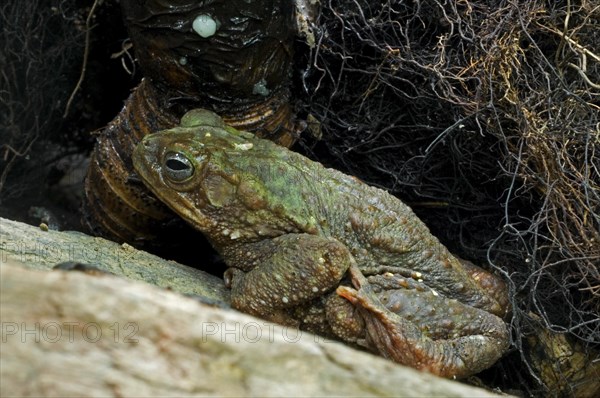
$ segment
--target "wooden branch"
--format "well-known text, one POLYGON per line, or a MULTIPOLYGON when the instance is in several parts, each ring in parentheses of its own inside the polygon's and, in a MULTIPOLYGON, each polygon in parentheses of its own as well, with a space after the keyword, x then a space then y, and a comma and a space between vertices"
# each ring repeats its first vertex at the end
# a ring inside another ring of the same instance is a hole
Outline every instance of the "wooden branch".
POLYGON ((221 279, 202 271, 171 261, 164 260, 154 255, 138 250, 127 244, 119 244, 97 237, 93 237, 77 232, 46 231, 27 224, 0 218, 0 262, 19 262, 30 268, 47 271, 59 263, 71 261, 91 265, 100 269, 132 280, 143 281, 164 288, 168 288, 181 293, 198 295, 214 301, 229 303, 229 292, 225 287, 221 279))
POLYGON ((494 397, 491 393, 397 365, 386 360, 310 334, 272 324, 230 309, 215 307, 181 295, 176 292, 129 279, 144 280, 162 286, 175 286, 185 292, 204 292, 214 299, 227 301, 226 292, 210 275, 102 240, 75 233, 43 232, 34 227, 2 220, 0 278, 2 340, 0 362, 0 396, 334 396, 396 396, 494 397), (81 261, 86 251, 105 253, 93 264, 111 271, 117 271, 128 279, 108 274, 92 275, 80 272, 40 271, 61 260, 81 261), (169 276, 180 281, 171 285, 169 276), (193 275, 199 275, 202 281, 194 280, 193 275))

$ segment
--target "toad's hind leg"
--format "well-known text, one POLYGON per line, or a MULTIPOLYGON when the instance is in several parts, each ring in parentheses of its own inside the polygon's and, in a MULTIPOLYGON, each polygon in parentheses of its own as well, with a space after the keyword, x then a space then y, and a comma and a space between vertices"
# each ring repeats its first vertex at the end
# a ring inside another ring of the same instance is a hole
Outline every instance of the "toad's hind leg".
POLYGON ((336 292, 355 306, 364 322, 367 342, 382 355, 399 363, 427 371, 445 377, 465 377, 476 373, 489 367, 501 357, 508 347, 509 337, 506 325, 500 318, 483 310, 465 305, 455 300, 449 299, 429 290, 402 289, 388 290, 378 293, 356 268, 351 267, 350 272, 357 290, 344 286, 338 288, 336 292))
POLYGON ((228 269, 225 276, 226 282, 231 289, 231 302, 233 307, 241 311, 283 324, 296 326, 299 322, 290 315, 289 309, 303 304, 332 291, 339 283, 348 268, 354 261, 348 249, 336 239, 307 234, 287 234, 276 238, 243 245, 231 251, 224 253, 226 260, 232 267, 228 269))

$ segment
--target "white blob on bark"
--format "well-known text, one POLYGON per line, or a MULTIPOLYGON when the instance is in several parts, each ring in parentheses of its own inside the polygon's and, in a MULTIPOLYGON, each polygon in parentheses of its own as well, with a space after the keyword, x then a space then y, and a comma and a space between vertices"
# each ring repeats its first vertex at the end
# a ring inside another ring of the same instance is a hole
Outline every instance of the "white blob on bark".
POLYGON ((217 29, 217 22, 209 15, 201 14, 194 19, 192 27, 195 32, 200 36, 204 38, 210 37, 214 35, 217 29))

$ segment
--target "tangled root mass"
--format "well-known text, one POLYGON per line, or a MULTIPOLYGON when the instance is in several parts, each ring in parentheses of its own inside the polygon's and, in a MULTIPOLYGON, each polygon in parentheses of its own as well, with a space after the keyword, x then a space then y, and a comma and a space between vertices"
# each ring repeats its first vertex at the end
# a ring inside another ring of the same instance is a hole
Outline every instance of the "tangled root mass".
POLYGON ((320 121, 324 148, 347 170, 406 199, 433 229, 457 251, 486 262, 508 278, 515 298, 513 326, 521 337, 535 319, 530 314, 538 314, 544 327, 570 335, 597 347, 600 342, 600 79, 600 7, 597 2, 583 0, 561 1, 406 1, 324 0, 322 13, 316 27, 316 46, 310 50, 299 84, 305 92, 305 111, 320 121))

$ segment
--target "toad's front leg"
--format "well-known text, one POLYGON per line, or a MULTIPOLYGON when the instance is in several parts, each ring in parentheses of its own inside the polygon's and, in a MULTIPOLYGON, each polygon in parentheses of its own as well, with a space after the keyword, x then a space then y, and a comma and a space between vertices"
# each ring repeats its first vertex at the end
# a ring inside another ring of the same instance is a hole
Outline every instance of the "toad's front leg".
MULTIPOLYGON (((383 356, 402 364, 433 373, 441 376, 462 378, 479 372, 494 364, 505 352, 509 344, 508 330, 502 319, 492 314, 445 297, 427 288, 423 289, 413 288, 377 289, 378 285, 389 285, 389 281, 379 281, 375 278, 370 278, 368 282, 357 267, 353 266, 349 269, 353 284, 358 290, 343 286, 337 288, 337 293, 349 301, 358 311, 365 325, 366 340, 383 356)), ((407 286, 403 280, 396 284, 407 286)))
POLYGON ((231 288, 231 299, 232 307, 244 312, 285 325, 297 325, 298 321, 291 316, 289 309, 300 305, 334 290, 350 265, 354 260, 346 247, 335 239, 306 234, 289 234, 253 243, 245 244, 223 251, 224 259, 230 267, 226 272, 225 277, 226 284, 231 288))

